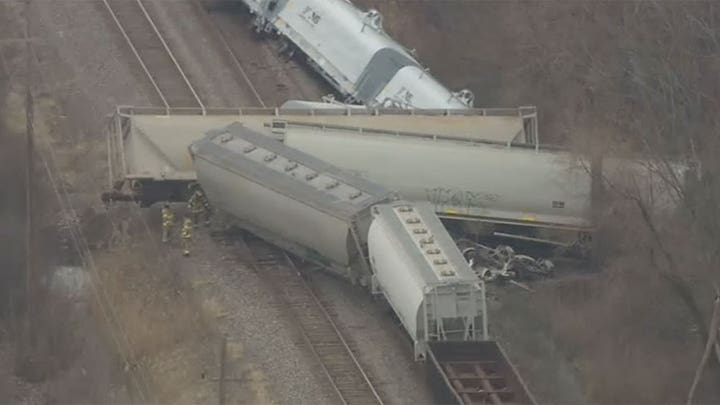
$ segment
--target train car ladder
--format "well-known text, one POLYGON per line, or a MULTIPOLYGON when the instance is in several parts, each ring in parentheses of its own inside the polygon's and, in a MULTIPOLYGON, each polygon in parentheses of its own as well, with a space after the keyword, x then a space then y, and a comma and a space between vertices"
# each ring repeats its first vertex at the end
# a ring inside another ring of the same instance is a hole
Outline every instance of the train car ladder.
POLYGON ((367 251, 367 245, 363 243, 360 237, 360 232, 357 225, 358 220, 355 216, 349 220, 349 228, 357 250, 360 256, 362 269, 364 273, 360 280, 361 285, 366 286, 370 280, 372 273, 370 268, 368 256, 367 251))

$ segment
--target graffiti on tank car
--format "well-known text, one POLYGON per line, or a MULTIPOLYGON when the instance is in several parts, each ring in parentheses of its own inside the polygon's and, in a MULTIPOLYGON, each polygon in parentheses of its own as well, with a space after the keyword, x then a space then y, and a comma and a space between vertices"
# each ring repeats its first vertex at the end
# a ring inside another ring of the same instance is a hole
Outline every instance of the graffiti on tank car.
POLYGON ((402 106, 407 106, 412 105, 412 101, 414 96, 410 90, 403 86, 396 92, 393 98, 394 101, 402 106))
POLYGON ((311 8, 307 6, 305 8, 300 15, 307 21, 312 25, 316 25, 320 22, 321 18, 322 17, 311 8))
POLYGON ((464 190, 452 189, 444 187, 425 188, 427 200, 437 206, 447 206, 473 208, 486 208, 499 200, 499 195, 496 194, 464 190))

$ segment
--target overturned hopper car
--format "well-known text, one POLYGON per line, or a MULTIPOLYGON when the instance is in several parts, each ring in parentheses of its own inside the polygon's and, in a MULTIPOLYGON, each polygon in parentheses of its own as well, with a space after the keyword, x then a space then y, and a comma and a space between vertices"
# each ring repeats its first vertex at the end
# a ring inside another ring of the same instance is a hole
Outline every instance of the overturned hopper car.
POLYGON ((384 32, 382 25, 382 17, 377 10, 360 11, 351 2, 344 0, 242 0, 255 16, 255 24, 258 31, 278 33, 292 50, 297 49, 307 56, 308 63, 349 102, 358 102, 372 107, 429 108, 472 109, 474 95, 468 90, 450 91, 434 78, 415 58, 413 54, 384 32))
POLYGON ((360 178, 346 175, 343 171, 235 123, 223 129, 211 131, 207 137, 192 144, 190 148, 198 180, 214 207, 229 215, 240 226, 275 244, 334 271, 343 276, 367 285, 371 277, 365 254, 368 228, 372 218, 369 210, 373 205, 391 200, 394 193, 360 178))

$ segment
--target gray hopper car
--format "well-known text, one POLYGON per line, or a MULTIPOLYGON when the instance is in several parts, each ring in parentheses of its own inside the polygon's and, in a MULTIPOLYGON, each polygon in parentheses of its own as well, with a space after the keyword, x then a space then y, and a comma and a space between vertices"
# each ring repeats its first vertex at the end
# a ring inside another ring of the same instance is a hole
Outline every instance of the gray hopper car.
POLYGON ((362 179, 347 175, 340 170, 304 153, 296 151, 275 140, 257 133, 235 122, 224 129, 210 131, 208 136, 190 146, 198 180, 214 207, 231 216, 242 227, 273 243, 362 284, 369 283, 370 273, 365 256, 366 236, 371 219, 370 206, 391 200, 393 193, 362 179))
POLYGON ((281 137, 286 126, 295 123, 351 127, 361 132, 380 131, 398 133, 410 132, 429 137, 497 142, 502 144, 536 143, 538 139, 536 110, 533 106, 510 109, 473 109, 456 112, 436 111, 345 109, 223 109, 200 111, 185 111, 186 114, 168 115, 161 109, 130 107, 119 107, 108 123, 107 135, 108 149, 108 164, 111 187, 102 197, 106 200, 133 200, 147 206, 159 201, 183 201, 187 199, 187 184, 196 180, 195 171, 186 148, 193 142, 201 138, 207 131, 224 127, 234 122, 240 122, 246 127, 270 137, 281 137))
POLYGON ((376 292, 382 293, 414 341, 415 359, 420 360, 425 358, 428 342, 439 341, 470 341, 487 339, 484 287, 464 258, 438 218, 430 204, 423 202, 411 204, 407 202, 400 201, 373 207, 373 217, 368 236, 369 257, 373 271, 373 287, 376 292))
POLYGON ((358 102, 373 107, 467 109, 472 107, 474 97, 470 90, 450 91, 433 77, 415 58, 412 53, 386 34, 382 26, 382 17, 375 9, 363 13, 347 0, 242 0, 255 16, 255 25, 259 31, 274 32, 282 36, 287 44, 305 54, 310 65, 316 71, 350 102, 358 102))
POLYGON ((673 207, 673 192, 662 182, 663 176, 674 175, 683 178, 686 167, 682 165, 662 165, 649 161, 606 158, 594 166, 587 160, 568 151, 517 145, 386 131, 366 131, 341 126, 289 123, 280 131, 285 144, 321 159, 398 192, 402 198, 412 201, 430 201, 439 215, 444 218, 490 224, 486 228, 501 224, 521 226, 527 229, 548 229, 583 232, 592 230, 592 194, 604 179, 612 180, 615 187, 637 188, 642 195, 652 195, 657 209, 664 209, 673 207))
POLYGON ((589 211, 590 176, 585 165, 571 154, 560 151, 537 150, 533 148, 508 147, 504 144, 422 136, 379 131, 362 131, 336 126, 314 126, 297 123, 287 125, 282 134, 287 145, 338 166, 398 192, 402 197, 412 201, 431 201, 439 215, 444 217, 523 225, 585 229, 591 227, 589 211))

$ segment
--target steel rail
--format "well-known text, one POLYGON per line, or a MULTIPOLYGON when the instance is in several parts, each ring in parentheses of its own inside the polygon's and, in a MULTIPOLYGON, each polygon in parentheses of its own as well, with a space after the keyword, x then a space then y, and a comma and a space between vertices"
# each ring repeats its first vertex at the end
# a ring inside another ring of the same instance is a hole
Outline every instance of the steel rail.
MULTIPOLYGON (((362 387, 350 392, 347 387, 341 387, 339 381, 343 376, 335 375, 331 369, 331 361, 337 369, 337 363, 341 360, 331 354, 322 354, 318 349, 335 347, 332 343, 320 342, 313 338, 307 327, 298 318, 298 323, 303 337, 313 354, 320 364, 325 375, 343 404, 350 405, 365 403, 369 400, 373 403, 383 405, 383 402, 368 375, 359 362, 331 315, 312 288, 302 276, 292 260, 285 252, 261 241, 257 243, 266 244, 270 254, 260 260, 255 254, 256 249, 252 249, 241 235, 238 239, 247 257, 251 258, 251 265, 260 274, 266 276, 268 272, 262 272, 260 268, 275 265, 286 268, 275 271, 294 272, 297 276, 287 274, 286 276, 294 277, 310 301, 319 311, 321 315, 320 321, 324 321, 340 343, 341 353, 349 358, 354 371, 360 376, 363 383, 367 386, 369 395, 361 395, 362 387)), ((310 307, 299 310, 310 311, 310 307)), ((283 287, 288 287, 289 283, 284 283, 283 287)))
POLYGON ((196 101, 203 111, 204 116, 206 113, 206 108, 193 86, 190 82, 185 73, 167 44, 145 7, 142 0, 136 0, 137 3, 162 44, 168 55, 170 57, 185 83, 193 95, 196 101))
MULTIPOLYGON (((137 47, 131 38, 116 12, 108 0, 102 0, 106 8, 141 67, 143 71, 161 100, 167 114, 170 115, 171 106, 167 98, 137 47)), ((182 78, 185 84, 192 94, 196 102, 201 109, 203 116, 206 112, 206 108, 169 47, 159 31, 155 23, 140 0, 136 0, 137 4, 146 20, 161 43, 165 51, 182 78)))
MULTIPOLYGON (((303 285, 313 300, 321 311, 341 342, 344 348, 345 349, 360 373, 379 404, 383 403, 379 395, 366 372, 360 364, 340 330, 325 306, 322 303, 317 295, 312 288, 304 278, 300 277, 303 285)), ((301 274, 285 250, 280 252, 288 264, 288 266, 298 274, 301 274)))
POLYGON ((259 103, 263 108, 267 108, 267 107, 255 86, 250 79, 246 71, 243 67, 239 59, 229 44, 225 35, 221 28, 212 21, 212 17, 200 0, 194 0, 194 4, 204 18, 212 25, 216 26, 217 37, 223 47, 229 56, 233 64, 239 72, 259 103))
POLYGON ((160 89, 132 41, 129 37, 123 26, 120 22, 115 12, 112 8, 107 0, 102 0, 111 17, 115 23, 140 65, 147 77, 150 81, 163 103, 168 114, 170 107, 163 93, 160 89))

